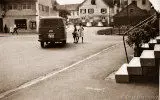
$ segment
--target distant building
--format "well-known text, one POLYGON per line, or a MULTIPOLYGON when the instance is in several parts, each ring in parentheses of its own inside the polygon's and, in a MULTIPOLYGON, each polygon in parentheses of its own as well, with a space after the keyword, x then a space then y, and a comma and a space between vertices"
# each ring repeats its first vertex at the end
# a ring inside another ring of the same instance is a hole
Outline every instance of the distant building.
POLYGON ((137 6, 138 7, 141 9, 149 11, 151 10, 151 2, 148 0, 122 0, 124 5, 125 5, 126 8, 127 4, 127 1, 129 6, 131 3, 135 3, 137 6))
POLYGON ((69 15, 68 16, 69 19, 74 19, 79 18, 79 8, 78 8, 80 4, 68 4, 64 5, 57 5, 57 9, 58 11, 62 10, 66 10, 71 14, 69 15))
POLYGON ((142 9, 138 7, 136 3, 133 2, 126 7, 122 9, 119 13, 114 16, 114 24, 117 25, 134 25, 138 23, 146 18, 150 15, 149 11, 145 10, 142 9))
POLYGON ((121 0, 85 0, 79 7, 79 17, 81 18, 82 22, 92 22, 90 23, 102 22, 103 24, 107 24, 107 27, 112 21, 113 23, 113 16, 121 10, 120 4, 121 2, 121 0))
POLYGON ((52 0, 3 0, 2 6, 1 9, 3 8, 4 15, 2 19, 3 19, 3 28, 6 24, 8 28, 13 27, 14 23, 18 27, 20 32, 36 32, 37 27, 39 24, 39 18, 42 16, 48 16, 57 15, 57 12, 53 10, 52 0))

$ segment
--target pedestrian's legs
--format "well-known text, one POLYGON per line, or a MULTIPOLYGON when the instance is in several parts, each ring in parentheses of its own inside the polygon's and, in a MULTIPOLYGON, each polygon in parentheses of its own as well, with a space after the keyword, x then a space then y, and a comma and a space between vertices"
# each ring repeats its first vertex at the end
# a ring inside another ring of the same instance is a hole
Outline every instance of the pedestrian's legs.
POLYGON ((17 28, 15 31, 18 36, 17 28))
POLYGON ((77 44, 79 40, 79 36, 77 36, 77 44))
POLYGON ((76 42, 76 38, 77 37, 73 36, 74 40, 74 44, 76 42))
POLYGON ((82 44, 83 42, 83 36, 82 38, 82 44))
POLYGON ((12 33, 13 36, 15 32, 15 29, 12 33))

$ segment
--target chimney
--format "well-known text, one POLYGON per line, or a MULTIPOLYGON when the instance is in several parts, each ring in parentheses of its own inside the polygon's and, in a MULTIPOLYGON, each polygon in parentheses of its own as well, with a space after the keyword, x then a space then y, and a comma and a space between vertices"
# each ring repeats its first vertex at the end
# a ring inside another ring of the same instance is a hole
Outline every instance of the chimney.
POLYGON ((137 2, 138 1, 134 0, 131 2, 137 6, 137 2))

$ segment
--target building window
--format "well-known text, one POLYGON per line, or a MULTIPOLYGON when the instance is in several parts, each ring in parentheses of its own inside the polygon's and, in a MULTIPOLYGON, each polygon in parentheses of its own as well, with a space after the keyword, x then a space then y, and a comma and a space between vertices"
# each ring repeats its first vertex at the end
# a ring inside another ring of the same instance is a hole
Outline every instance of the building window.
POLYGON ((42 11, 45 11, 45 8, 42 4, 42 11))
POLYGON ((130 13, 132 13, 134 10, 135 9, 130 9, 130 13))
POLYGON ((142 0, 142 5, 145 5, 146 4, 146 0, 142 0))
POLYGON ((31 8, 32 10, 36 10, 36 5, 32 4, 31 3, 31 8))
POLYGON ((124 1, 124 4, 125 6, 128 5, 128 1, 124 1))
POLYGON ((49 12, 49 6, 45 6, 45 11, 48 12, 49 12))
POLYGON ((88 13, 91 14, 95 13, 94 12, 94 9, 88 9, 88 13))
POLYGON ((19 28, 23 29, 27 29, 27 20, 25 19, 16 19, 15 22, 16 26, 19 28))
POLYGON ((12 5, 10 5, 12 4, 8 5, 8 10, 12 10, 12 5))
POLYGON ((30 29, 36 29, 36 21, 30 21, 29 24, 30 29))
POLYGON ((31 4, 27 4, 27 9, 31 9, 32 4, 31 6, 31 4))
POLYGON ((27 5, 26 4, 22 4, 22 9, 27 9, 27 5))
POLYGON ((13 9, 18 9, 18 5, 17 4, 13 4, 13 9))
POLYGON ((95 0, 91 0, 91 4, 94 5, 96 5, 96 1, 95 0))
POLYGON ((18 5, 18 10, 22 10, 22 5, 18 5))
POLYGON ((85 20, 85 17, 80 18, 83 20, 85 20))
POLYGON ((103 14, 107 13, 107 9, 106 8, 102 8, 101 11, 102 15, 103 14))
POLYGON ((80 9, 80 13, 82 14, 86 14, 86 9, 80 9))

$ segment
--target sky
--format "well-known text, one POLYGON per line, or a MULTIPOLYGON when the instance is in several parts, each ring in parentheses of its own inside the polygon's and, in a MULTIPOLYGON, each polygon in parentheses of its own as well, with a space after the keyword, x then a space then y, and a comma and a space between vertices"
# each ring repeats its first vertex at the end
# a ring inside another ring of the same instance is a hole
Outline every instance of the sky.
POLYGON ((85 0, 57 0, 58 3, 63 4, 72 4, 81 3, 85 0))
MULTIPOLYGON (((85 0, 57 0, 58 3, 63 4, 71 4, 80 3, 84 1, 85 0)), ((150 0, 150 1, 153 5, 156 10, 160 11, 160 0, 150 0)))
POLYGON ((150 1, 156 10, 160 11, 160 0, 150 0, 150 1))

